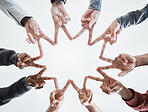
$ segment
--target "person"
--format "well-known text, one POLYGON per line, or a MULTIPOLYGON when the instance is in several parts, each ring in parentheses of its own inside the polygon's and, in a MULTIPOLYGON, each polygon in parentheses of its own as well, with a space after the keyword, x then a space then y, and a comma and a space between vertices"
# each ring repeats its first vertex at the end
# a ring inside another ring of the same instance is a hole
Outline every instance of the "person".
POLYGON ((89 39, 88 44, 90 44, 92 36, 92 32, 95 24, 96 23, 100 13, 101 8, 101 4, 102 0, 90 0, 90 3, 88 8, 81 18, 82 26, 83 27, 77 35, 72 38, 65 26, 65 24, 67 24, 71 19, 66 10, 64 7, 64 5, 66 2, 66 0, 51 0, 52 5, 51 10, 52 17, 54 22, 55 28, 55 43, 57 43, 57 39, 59 28, 62 27, 62 28, 70 40, 77 38, 81 34, 87 29, 89 30, 89 39), (64 30, 63 28, 64 26, 64 30))
MULTIPOLYGON (((123 84, 109 76, 98 68, 97 67, 97 71, 103 76, 103 79, 98 77, 88 76, 87 77, 94 80, 99 81, 104 83, 99 87, 103 90, 101 91, 105 92, 107 94, 115 93, 120 95, 127 105, 134 109, 139 111, 142 112, 147 112, 148 110, 148 89, 147 92, 144 94, 140 93, 131 88, 128 88, 123 85, 123 84)), ((139 62, 137 62, 137 66, 141 66, 146 64, 148 62, 143 63, 142 59, 141 61, 136 60, 139 62)), ((140 56, 137 58, 143 59, 148 56, 143 55, 141 56, 140 56)), ((122 64, 121 62, 120 64, 122 64)))
POLYGON ((28 43, 33 44, 35 44, 37 40, 38 44, 38 45, 40 53, 40 59, 43 55, 43 53, 40 41, 41 37, 42 38, 49 42, 50 44, 55 45, 53 41, 43 33, 38 24, 33 18, 33 17, 23 10, 15 1, 11 0, 0 0, 0 10, 2 10, 7 16, 11 18, 20 26, 24 27, 26 30, 26 31, 28 38, 26 39, 28 43))
POLYGON ((140 10, 132 11, 123 16, 119 17, 112 22, 110 26, 106 29, 104 33, 97 38, 90 44, 91 46, 98 42, 99 41, 103 39, 103 40, 107 38, 110 39, 107 41, 111 44, 115 43, 117 40, 117 38, 121 31, 122 30, 130 26, 139 24, 148 18, 148 3, 145 7, 140 10))
POLYGON ((0 88, 0 106, 1 106, 8 103, 9 102, 13 99, 22 95, 27 92, 33 87, 35 87, 35 89, 39 89, 43 88, 44 84, 45 84, 45 80, 52 80, 55 78, 51 77, 41 77, 41 76, 44 72, 46 69, 47 68, 43 68, 40 72, 34 75, 31 75, 27 77, 24 77, 19 80, 11 85, 7 87, 0 88))
POLYGON ((76 84, 75 84, 73 80, 71 80, 71 83, 74 88, 77 92, 79 96, 79 99, 82 105, 86 107, 89 112, 102 112, 99 108, 95 103, 93 100, 93 92, 89 89, 86 88, 87 79, 90 77, 86 76, 84 79, 83 88, 82 89, 78 88, 76 84))
POLYGON ((58 112, 58 111, 62 105, 64 100, 64 94, 70 84, 70 80, 67 81, 65 85, 61 90, 59 87, 59 85, 57 81, 57 78, 55 78, 54 81, 55 86, 55 90, 50 93, 50 99, 49 97, 50 101, 50 104, 47 110, 45 111, 48 112, 58 112))

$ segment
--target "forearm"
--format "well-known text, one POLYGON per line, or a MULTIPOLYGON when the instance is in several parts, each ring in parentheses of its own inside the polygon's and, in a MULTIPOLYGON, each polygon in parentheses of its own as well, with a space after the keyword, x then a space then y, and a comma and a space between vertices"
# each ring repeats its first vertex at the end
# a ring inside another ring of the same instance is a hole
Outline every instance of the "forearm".
POLYGON ((101 11, 101 6, 102 0, 90 0, 90 3, 88 8, 91 9, 97 10, 101 11))
POLYGON ((148 65, 148 53, 146 54, 134 56, 136 59, 136 66, 135 67, 141 66, 148 65))
POLYGON ((22 95, 27 92, 31 89, 31 86, 27 85, 26 82, 26 77, 25 77, 23 78, 22 78, 18 81, 11 85, 11 86, 3 88, 0 88, 0 105, 3 105, 7 103, 11 100, 15 98, 20 96, 21 95, 22 95))
POLYGON ((90 105, 86 106, 85 106, 88 110, 90 112, 102 112, 94 102, 90 105))
POLYGON ((0 48, 0 66, 5 65, 6 66, 14 64, 17 65, 17 53, 15 51, 11 50, 4 49, 0 48))
POLYGON ((58 112, 59 108, 57 107, 52 107, 50 105, 46 111, 47 112, 58 112))
POLYGON ((21 22, 24 17, 31 17, 28 13, 23 10, 17 3, 12 0, 0 0, 0 9, 9 17, 14 19, 16 23, 22 26, 21 22))
POLYGON ((143 9, 130 12, 127 14, 118 18, 117 19, 118 23, 119 22, 121 29, 123 29, 127 27, 132 25, 136 25, 142 22, 148 18, 148 3, 143 9))
POLYGON ((123 85, 123 89, 118 93, 123 99, 128 100, 132 99, 133 98, 133 94, 129 89, 124 86, 123 85))

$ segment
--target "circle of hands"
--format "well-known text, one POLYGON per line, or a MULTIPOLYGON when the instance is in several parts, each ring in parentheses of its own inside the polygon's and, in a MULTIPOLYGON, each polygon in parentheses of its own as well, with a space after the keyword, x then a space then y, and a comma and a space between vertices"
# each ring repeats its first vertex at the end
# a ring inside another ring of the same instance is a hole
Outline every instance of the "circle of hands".
POLYGON ((58 2, 60 3, 53 3, 52 6, 51 11, 55 29, 54 37, 54 41, 53 41, 42 32, 39 26, 36 21, 32 18, 31 18, 26 22, 25 26, 28 38, 26 39, 28 43, 30 43, 34 44, 37 42, 39 48, 40 54, 39 56, 32 58, 27 54, 25 53, 21 53, 17 55, 18 59, 17 66, 21 69, 25 68, 30 66, 39 68, 43 68, 40 72, 34 75, 29 76, 27 80, 27 83, 32 86, 36 88, 34 89, 42 89, 45 83, 45 80, 52 80, 54 81, 55 89, 54 91, 50 93, 50 101, 51 107, 58 108, 62 105, 64 98, 64 94, 70 83, 77 92, 81 103, 83 106, 91 105, 93 101, 93 92, 89 89, 86 88, 87 79, 91 79, 97 81, 102 82, 102 85, 99 87, 103 90, 102 91, 108 94, 115 93, 120 93, 122 90, 124 86, 118 81, 109 76, 101 70, 112 69, 118 69, 122 71, 117 75, 120 76, 124 76, 134 69, 136 64, 136 59, 132 56, 128 54, 121 54, 114 59, 111 59, 103 57, 104 52, 106 47, 106 44, 109 42, 111 45, 117 41, 118 34, 121 32, 120 26, 117 20, 113 21, 110 26, 106 29, 104 33, 97 38, 92 42, 91 43, 93 32, 93 30, 99 16, 100 12, 96 10, 91 9, 87 9, 85 13, 83 15, 81 19, 82 24, 82 28, 73 38, 66 27, 66 25, 71 19, 67 13, 65 8, 64 7, 62 2, 58 2), (98 67, 97 70, 103 77, 103 79, 98 77, 90 76, 85 76, 84 81, 82 89, 81 89, 75 84, 73 80, 68 80, 65 85, 61 90, 59 87, 58 82, 56 77, 43 77, 42 75, 46 70, 46 66, 44 65, 36 64, 35 62, 43 57, 43 53, 42 46, 40 42, 41 37, 42 38, 49 42, 53 46, 58 43, 58 34, 60 27, 64 31, 68 38, 71 40, 78 38, 83 33, 87 30, 89 31, 88 45, 92 46, 101 40, 105 40, 104 41, 101 52, 99 58, 104 61, 111 63, 111 65, 107 66, 102 66, 98 67))

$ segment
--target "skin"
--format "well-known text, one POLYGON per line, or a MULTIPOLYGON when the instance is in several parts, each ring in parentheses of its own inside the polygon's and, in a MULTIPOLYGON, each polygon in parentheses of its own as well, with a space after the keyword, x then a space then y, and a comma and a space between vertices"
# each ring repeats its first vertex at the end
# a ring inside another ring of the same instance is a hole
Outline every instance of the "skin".
POLYGON ((70 83, 70 80, 67 81, 65 85, 62 89, 61 88, 60 90, 56 77, 54 81, 55 83, 55 90, 54 91, 50 93, 50 105, 46 111, 47 112, 58 112, 59 109, 63 103, 64 99, 64 94, 68 87, 70 83))
POLYGON ((34 89, 39 89, 43 88, 44 84, 45 84, 45 80, 53 80, 56 78, 52 77, 42 77, 42 75, 46 70, 46 68, 43 68, 40 72, 34 75, 32 75, 28 77, 26 83, 27 81, 27 84, 32 86, 36 88, 34 89))
POLYGON ((27 53, 19 53, 17 56, 18 59, 17 64, 17 68, 18 66, 21 70, 22 69, 26 67, 33 66, 31 67, 42 68, 46 68, 46 66, 44 65, 42 65, 34 63, 34 61, 36 61, 40 59, 40 57, 31 58, 27 53))
POLYGON ((32 18, 28 19, 29 20, 25 23, 24 27, 25 26, 26 31, 28 38, 26 39, 29 44, 35 44, 37 40, 37 43, 39 48, 40 56, 39 55, 40 59, 43 55, 43 52, 42 47, 40 41, 41 38, 46 40, 47 41, 52 45, 54 46, 55 44, 52 40, 43 33, 38 24, 33 18, 32 18))
POLYGON ((85 77, 83 85, 83 88, 82 89, 78 88, 76 84, 75 84, 73 80, 71 80, 71 83, 74 88, 77 92, 79 97, 79 99, 82 105, 86 107, 87 108, 89 112, 102 112, 92 100, 93 94, 93 93, 90 89, 86 89, 86 85, 88 77, 85 77))
POLYGON ((104 93, 105 91, 105 93, 110 95, 111 93, 115 93, 120 95, 120 96, 126 100, 130 100, 133 96, 132 92, 121 83, 118 81, 112 78, 105 73, 99 69, 96 70, 103 76, 103 79, 98 77, 88 76, 89 79, 90 77, 90 79, 98 81, 104 83, 99 87, 101 88, 104 93))
POLYGON ((89 31, 89 34, 88 45, 91 43, 93 32, 94 27, 97 21, 100 14, 100 11, 91 9, 87 9, 86 11, 82 16, 81 21, 82 23, 81 24, 83 28, 77 33, 78 34, 74 36, 73 39, 76 39, 77 38, 83 33, 87 30, 89 31))
POLYGON ((72 37, 65 25, 69 22, 68 21, 72 20, 71 19, 68 14, 65 8, 64 9, 64 5, 62 1, 58 2, 56 2, 52 3, 51 12, 54 23, 55 30, 54 37, 54 41, 56 45, 58 42, 58 38, 59 28, 63 28, 62 29, 70 40, 72 40, 72 37))
POLYGON ((103 40, 107 38, 109 38, 109 41, 108 41, 111 45, 117 41, 117 38, 121 31, 120 25, 117 20, 114 20, 111 24, 105 31, 105 32, 93 41, 90 45, 91 46, 97 43, 98 41, 103 40))

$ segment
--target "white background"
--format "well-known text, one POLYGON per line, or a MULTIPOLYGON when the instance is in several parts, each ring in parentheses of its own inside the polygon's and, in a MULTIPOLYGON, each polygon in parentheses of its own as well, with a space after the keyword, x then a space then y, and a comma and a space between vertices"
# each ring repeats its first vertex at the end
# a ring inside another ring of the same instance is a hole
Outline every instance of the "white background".
MULTIPOLYGON (((47 41, 42 40, 42 44, 44 53, 44 57, 36 63, 44 64, 47 65, 48 69, 44 74, 44 76, 52 76, 57 77, 60 87, 63 87, 68 79, 73 79, 78 86, 82 88, 83 80, 86 75, 101 76, 96 70, 97 66, 106 65, 110 64, 99 60, 98 56, 99 56, 101 48, 103 42, 101 41, 95 45, 91 47, 87 45, 88 37, 88 32, 86 32, 77 39, 73 41, 69 40, 61 29, 59 33, 58 43, 55 47, 51 46, 47 41)), ((117 43, 112 46, 108 44, 104 55, 105 57, 114 58, 121 53, 128 53, 132 55, 144 54, 148 52, 148 40, 147 33, 148 25, 147 21, 146 21, 136 26, 132 26, 122 31, 118 38, 117 43)), ((25 29, 17 25, 13 20, 9 18, 0 11, 0 25, 1 23, 0 32, 0 44, 1 48, 13 49, 17 52, 25 52, 29 54, 33 57, 37 56, 39 53, 36 43, 35 45, 29 45, 25 39, 27 38, 26 34, 25 29)), ((48 81, 43 89, 39 90, 33 89, 24 95, 11 101, 11 102, 5 105, 0 107, 0 112, 44 112, 48 108, 49 104, 49 96, 50 92, 54 90, 54 86, 52 81, 48 81)), ((148 0, 102 0, 102 10, 98 21, 95 27, 93 36, 93 40, 99 36, 110 24, 115 18, 125 14, 130 11, 132 11, 143 8, 148 2, 148 0)), ((53 23, 50 11, 51 5, 49 0, 15 0, 23 9, 32 15, 39 24, 44 33, 53 39, 54 29, 53 23)), ((94 95, 93 99, 98 106, 105 112, 135 112, 134 110, 127 106, 123 100, 116 94, 108 95, 102 92, 100 88, 101 82, 96 82, 88 79, 87 87, 93 91, 94 95)), ((146 66, 137 68, 126 76, 121 78, 116 75, 121 71, 117 70, 107 70, 105 71, 107 74, 123 83, 126 87, 130 87, 142 93, 144 93, 147 89, 148 81, 148 70, 146 66)), ((74 36, 81 28, 81 24, 80 20, 82 15, 88 7, 89 0, 68 0, 65 6, 69 14, 72 19, 67 26, 70 32, 74 36)), ((40 69, 30 67, 25 69, 21 70, 14 66, 10 66, 8 67, 0 67, 0 87, 4 87, 8 86, 16 81, 20 78, 24 76, 32 75, 38 73, 40 69)), ((60 112, 87 112, 87 109, 81 105, 78 96, 77 92, 70 85, 65 94, 65 99, 63 104, 59 111, 60 112)))

